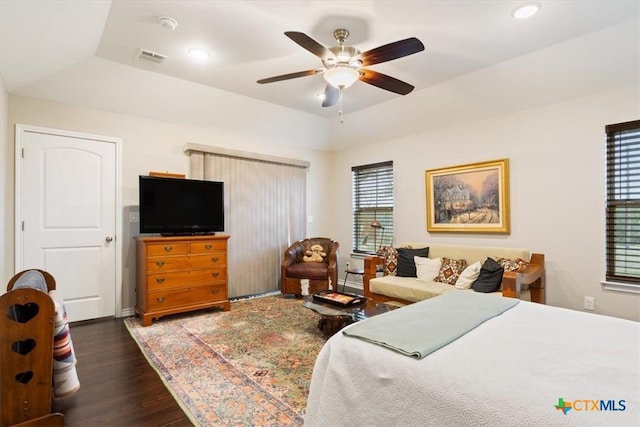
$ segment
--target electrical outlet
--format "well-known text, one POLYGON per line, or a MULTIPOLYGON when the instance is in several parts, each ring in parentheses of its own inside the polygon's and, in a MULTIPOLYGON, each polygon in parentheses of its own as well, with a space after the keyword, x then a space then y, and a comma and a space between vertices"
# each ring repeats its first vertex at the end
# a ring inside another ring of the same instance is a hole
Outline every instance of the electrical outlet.
POLYGON ((595 309, 595 298, 590 296, 585 296, 584 299, 584 308, 585 310, 594 311, 595 309))
POLYGON ((129 222, 131 223, 135 223, 140 222, 140 216, 139 212, 129 212, 129 222))

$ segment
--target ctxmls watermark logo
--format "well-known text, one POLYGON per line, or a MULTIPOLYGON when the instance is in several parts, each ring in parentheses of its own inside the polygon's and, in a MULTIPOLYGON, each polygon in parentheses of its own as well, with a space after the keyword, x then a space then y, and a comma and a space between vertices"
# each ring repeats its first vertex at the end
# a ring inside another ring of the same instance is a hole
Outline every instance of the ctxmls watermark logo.
POLYGON ((571 410, 580 412, 587 411, 624 411, 626 408, 626 400, 580 400, 566 401, 562 398, 558 398, 558 403, 554 406, 557 410, 561 411, 566 415, 571 410))

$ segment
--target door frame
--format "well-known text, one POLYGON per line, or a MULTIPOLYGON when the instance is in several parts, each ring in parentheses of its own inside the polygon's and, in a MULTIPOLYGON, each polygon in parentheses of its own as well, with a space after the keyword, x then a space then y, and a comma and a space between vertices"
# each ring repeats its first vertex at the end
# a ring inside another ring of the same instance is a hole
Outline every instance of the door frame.
POLYGON ((16 273, 23 270, 23 239, 22 224, 23 218, 22 213, 23 193, 22 178, 23 174, 22 151, 25 132, 41 133, 74 138, 89 139, 114 144, 115 148, 115 222, 115 281, 114 285, 115 291, 115 317, 123 317, 122 298, 122 242, 123 238, 122 197, 122 139, 120 138, 55 129, 21 124, 15 124, 15 160, 14 164, 15 170, 14 205, 14 268, 16 273))

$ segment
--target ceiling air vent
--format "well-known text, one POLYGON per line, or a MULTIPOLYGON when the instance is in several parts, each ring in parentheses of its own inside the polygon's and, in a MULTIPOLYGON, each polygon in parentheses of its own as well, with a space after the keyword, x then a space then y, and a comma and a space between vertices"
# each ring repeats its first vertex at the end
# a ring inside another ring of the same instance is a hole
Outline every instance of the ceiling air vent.
POLYGON ((136 58, 141 61, 154 64, 160 64, 168 57, 166 56, 149 50, 143 49, 139 49, 137 53, 136 58))

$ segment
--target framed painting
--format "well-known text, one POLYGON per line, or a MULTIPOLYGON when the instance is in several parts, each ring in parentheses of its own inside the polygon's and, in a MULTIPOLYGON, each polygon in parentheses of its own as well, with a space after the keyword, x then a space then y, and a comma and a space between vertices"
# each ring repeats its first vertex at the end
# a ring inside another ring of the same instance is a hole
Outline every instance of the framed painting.
POLYGON ((427 232, 493 233, 501 233, 505 234, 510 232, 509 179, 508 158, 490 161, 437 169, 427 170, 425 174, 426 186, 426 194, 427 232))

